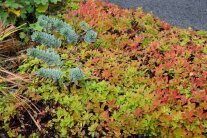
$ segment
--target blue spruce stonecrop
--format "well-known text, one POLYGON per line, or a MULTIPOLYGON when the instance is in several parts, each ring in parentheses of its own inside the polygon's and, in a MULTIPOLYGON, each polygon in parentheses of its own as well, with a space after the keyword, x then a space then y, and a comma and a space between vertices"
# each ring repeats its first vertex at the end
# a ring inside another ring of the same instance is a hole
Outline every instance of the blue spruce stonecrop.
POLYGON ((42 16, 39 16, 37 23, 40 23, 38 24, 46 29, 44 30, 48 30, 48 29, 53 31, 54 30, 58 31, 59 33, 60 31, 60 29, 65 28, 72 29, 72 27, 68 24, 64 22, 61 20, 54 18, 49 17, 44 15, 40 15, 42 16))
MULTIPOLYGON (((48 17, 44 15, 40 15, 42 16, 39 16, 38 21, 39 25, 41 25, 44 29, 45 27, 45 31, 50 33, 55 30, 65 37, 68 43, 77 43, 78 39, 80 36, 74 31, 70 25, 66 23, 61 20, 54 18, 48 17)), ((80 26, 86 33, 84 37, 84 41, 88 43, 92 43, 96 41, 97 36, 97 32, 96 32, 90 28, 88 24, 85 22, 83 21, 79 23, 80 26)))
POLYGON ((92 43, 96 41, 97 36, 97 32, 93 31, 94 30, 90 30, 88 31, 87 31, 84 37, 84 41, 88 43, 92 43))
POLYGON ((38 23, 43 27, 44 27, 46 32, 50 32, 54 30, 58 32, 65 37, 68 43, 76 43, 79 37, 79 35, 75 33, 75 32, 70 25, 66 23, 61 20, 55 18, 51 18, 44 15, 41 15, 38 19, 38 23))
POLYGON ((31 37, 33 42, 34 41, 41 44, 48 46, 48 47, 57 48, 61 46, 61 41, 55 38, 55 36, 44 32, 39 32, 36 31, 35 33, 34 31, 31 37))
POLYGON ((49 68, 45 69, 44 68, 40 68, 36 73, 37 75, 41 77, 50 79, 54 81, 55 82, 60 81, 58 80, 62 80, 62 71, 59 69, 53 69, 49 68))
POLYGON ((29 48, 27 51, 27 53, 28 55, 42 60, 48 64, 49 65, 56 64, 60 66, 63 64, 61 60, 59 55, 54 53, 54 50, 52 49, 48 49, 45 51, 35 48, 29 48))
POLYGON ((76 43, 78 41, 79 35, 76 34, 74 30, 67 28, 63 28, 59 30, 61 31, 60 32, 64 37, 65 35, 65 39, 66 38, 68 43, 76 43))
POLYGON ((78 67, 74 68, 73 68, 70 70, 69 77, 71 81, 74 81, 81 80, 83 78, 83 74, 82 70, 78 67))
MULTIPOLYGON (((34 32, 32 36, 32 40, 41 44, 48 46, 52 48, 57 48, 61 46, 61 41, 57 39, 56 39, 54 35, 48 34, 55 30, 65 37, 68 43, 75 43, 78 41, 79 35, 77 35, 70 25, 58 19, 52 18, 42 15, 38 18, 38 24, 42 26, 47 33, 41 32, 34 32)), ((32 48, 34 49, 28 49, 28 55, 41 59, 50 65, 54 63, 60 65, 62 64, 62 62, 59 55, 55 54, 53 50, 51 49, 46 50, 48 51, 43 51, 38 49, 32 48)), ((52 69, 48 68, 46 69, 42 68, 37 71, 37 75, 40 76, 51 79, 55 81, 62 79, 62 71, 59 69, 52 69)), ((96 32, 89 27, 87 23, 83 22, 82 22, 78 25, 80 25, 82 29, 86 32, 84 36, 84 41, 88 43, 92 43, 96 41, 97 36, 97 32, 96 32)), ((72 68, 68 76, 69 77, 71 81, 75 81, 80 80, 83 78, 83 74, 82 70, 78 67, 74 68, 72 68)))
POLYGON ((87 23, 83 21, 82 20, 79 24, 82 29, 86 32, 90 30, 91 30, 91 29, 87 23))

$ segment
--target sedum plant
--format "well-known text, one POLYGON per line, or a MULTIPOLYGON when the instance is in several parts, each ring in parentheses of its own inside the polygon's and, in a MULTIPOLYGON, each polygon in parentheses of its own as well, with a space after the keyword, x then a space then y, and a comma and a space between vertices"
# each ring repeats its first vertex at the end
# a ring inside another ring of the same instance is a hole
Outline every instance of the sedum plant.
POLYGON ((27 53, 28 55, 42 60, 48 64, 49 65, 55 64, 60 65, 62 65, 62 63, 59 55, 54 53, 54 50, 50 49, 49 49, 45 51, 35 48, 29 48, 27 51, 27 53))
POLYGON ((49 17, 44 15, 42 15, 38 17, 38 21, 37 22, 40 26, 44 27, 44 30, 48 32, 55 30, 59 31, 59 33, 62 28, 67 28, 72 29, 72 27, 68 24, 65 22, 64 22, 61 20, 54 18, 49 17))
MULTIPOLYGON (((81 64, 87 69, 83 72, 91 76, 79 87, 68 87, 69 93, 64 89, 60 95, 60 91, 59 86, 48 83, 40 83, 36 81, 30 85, 28 92, 32 91, 41 96, 44 104, 38 101, 37 105, 44 107, 48 113, 45 118, 41 117, 44 122, 38 122, 43 125, 43 129, 40 133, 33 127, 29 128, 32 124, 28 121, 27 126, 23 125, 13 125, 9 127, 13 119, 4 126, 7 130, 11 128, 14 134, 18 134, 27 137, 50 137, 56 135, 59 137, 132 137, 183 138, 207 138, 207 86, 206 82, 207 76, 207 54, 205 51, 207 37, 192 31, 186 32, 186 30, 175 28, 165 24, 161 24, 160 20, 146 14, 139 10, 129 10, 121 9, 116 6, 105 4, 101 4, 100 1, 94 2, 87 0, 87 3, 81 5, 77 12, 67 12, 71 15, 79 14, 80 16, 74 17, 76 22, 86 21, 99 32, 99 41, 93 45, 97 44, 99 48, 82 44, 77 47, 73 47, 58 49, 65 52, 61 57, 67 62, 60 69, 73 71, 67 68, 77 62, 81 64), (183 42, 183 33, 191 37, 191 41, 185 46, 180 46, 183 42), (32 133, 15 131, 26 126, 32 133), (163 46, 168 47, 167 51, 163 50, 163 46), (47 120, 49 114, 52 118, 47 120), (69 52, 71 59, 68 59, 69 52)), ((4 107, 1 111, 7 118, 8 112, 4 107)), ((63 80, 69 78, 69 74, 64 72, 63 80)), ((27 65, 33 63, 27 67, 31 70, 34 61, 32 60, 27 65)), ((67 18, 72 17, 68 15, 67 18)), ((69 84, 76 84, 74 82, 69 84)))
POLYGON ((55 38, 54 35, 49 34, 44 32, 34 32, 31 37, 32 39, 32 41, 34 41, 44 45, 46 45, 50 47, 57 48, 61 46, 61 41, 55 38))
MULTIPOLYGON (((43 15, 40 15, 38 19, 37 24, 38 24, 42 27, 44 32, 39 32, 37 31, 33 32, 32 37, 31 35, 32 41, 33 41, 49 47, 50 48, 45 51, 37 48, 29 48, 26 53, 30 56, 40 59, 45 62, 50 66, 54 64, 58 67, 58 69, 54 68, 45 68, 47 69, 42 68, 38 70, 36 74, 41 77, 53 80, 55 82, 59 81, 59 79, 62 83, 62 75, 61 66, 63 63, 61 60, 59 55, 54 52, 54 49, 57 48, 61 47, 62 42, 53 35, 52 33, 56 32, 63 36, 68 43, 76 43, 77 45, 78 40, 83 40, 79 37, 83 37, 84 41, 88 43, 92 43, 96 41, 97 36, 97 32, 91 29, 87 23, 83 22, 80 23, 81 28, 86 32, 82 33, 85 35, 78 35, 73 29, 70 25, 63 21, 55 18, 51 18, 47 16, 43 15)), ((83 78, 83 74, 82 70, 78 67, 74 68, 72 68, 68 75, 69 80, 73 82, 76 81, 80 80, 83 78)))
POLYGON ((71 81, 77 81, 82 79, 83 78, 83 74, 82 70, 78 67, 74 68, 72 68, 69 74, 69 77, 71 81))
POLYGON ((37 72, 36 74, 41 77, 42 77, 46 78, 51 79, 55 82, 57 82, 57 81, 62 79, 62 71, 59 69, 53 69, 49 68, 45 69, 44 68, 40 68, 37 72))
POLYGON ((79 23, 80 27, 85 31, 87 32, 88 31, 91 29, 87 23, 83 21, 79 23))
POLYGON ((93 31, 94 30, 91 30, 87 31, 86 35, 84 37, 84 41, 88 43, 92 43, 96 41, 97 36, 97 32, 93 31))
POLYGON ((60 33, 65 37, 68 43, 77 43, 78 39, 79 36, 75 33, 75 31, 69 28, 63 27, 65 28, 61 28, 60 31, 60 33))
POLYGON ((70 43, 77 43, 80 38, 83 37, 85 42, 90 43, 92 43, 96 41, 97 36, 97 32, 91 29, 87 23, 82 21, 79 25, 84 30, 84 34, 86 35, 78 35, 70 25, 63 21, 58 19, 49 17, 44 15, 40 15, 42 16, 39 16, 37 23, 38 24, 42 27, 45 32, 50 33, 54 32, 54 31, 59 33, 63 36, 64 36, 67 42, 70 43))
POLYGON ((44 31, 48 32, 55 31, 59 32, 59 33, 65 37, 68 43, 76 43, 78 39, 79 35, 75 33, 75 32, 70 25, 66 23, 61 20, 55 18, 51 18, 44 15, 41 15, 38 19, 38 24, 44 28, 44 31))
POLYGON ((86 33, 84 37, 84 41, 88 43, 92 43, 97 41, 96 40, 98 33, 90 28, 88 24, 85 22, 83 21, 79 23, 80 26, 86 33))

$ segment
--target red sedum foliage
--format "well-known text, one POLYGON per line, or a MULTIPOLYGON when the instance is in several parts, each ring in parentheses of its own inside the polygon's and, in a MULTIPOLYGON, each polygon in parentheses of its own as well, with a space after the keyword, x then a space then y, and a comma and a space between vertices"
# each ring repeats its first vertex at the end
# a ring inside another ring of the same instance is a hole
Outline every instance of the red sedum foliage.
MULTIPOLYGON (((72 11, 68 11, 65 15, 65 21, 69 22, 78 34, 84 33, 79 24, 81 21, 85 21, 91 27, 98 32, 97 41, 91 44, 80 42, 75 45, 71 44, 64 44, 56 51, 64 62, 61 68, 63 72, 63 81, 64 85, 53 83, 51 81, 35 77, 27 90, 21 90, 30 99, 41 108, 41 112, 34 117, 42 129, 40 133, 31 122, 24 118, 27 114, 23 115, 11 112, 13 109, 11 102, 5 109, 0 107, 0 109, 4 114, 0 116, 0 124, 8 133, 10 137, 24 136, 27 137, 121 137, 150 137, 173 138, 205 138, 207 134, 207 32, 203 31, 196 31, 180 29, 172 26, 154 17, 150 14, 143 13, 141 9, 132 10, 122 9, 117 6, 95 0, 87 0, 87 2, 80 3, 80 9, 72 11), (76 83, 69 83, 66 76, 72 67, 76 67, 79 66, 84 72, 84 79, 76 83), (16 121, 12 121, 11 118, 22 121, 23 123, 16 121)), ((30 73, 41 67, 46 65, 34 59, 28 58, 20 68, 24 72, 30 73)))
MULTIPOLYGON (((205 137, 207 133, 207 59, 207 54, 204 53, 203 50, 207 43, 207 38, 202 36, 191 30, 183 30, 172 26, 155 18, 150 14, 144 14, 140 9, 136 10, 128 10, 119 8, 113 5, 104 3, 97 1, 93 2, 89 0, 85 3, 81 3, 80 9, 74 12, 78 15, 77 20, 79 21, 84 20, 90 24, 99 33, 97 42, 93 46, 95 47, 88 46, 84 49, 80 49, 85 51, 91 58, 80 58, 84 62, 83 66, 92 70, 90 78, 99 81, 105 80, 112 85, 123 87, 130 91, 133 87, 134 90, 139 89, 139 84, 143 84, 152 89, 152 92, 146 94, 144 98, 148 99, 149 103, 146 102, 144 106, 139 106, 130 112, 124 111, 122 115, 117 118, 113 118, 114 111, 105 111, 100 115, 106 119, 104 124, 101 124, 101 127, 107 130, 107 135, 120 136, 123 129, 123 135, 144 134, 149 136, 168 137, 205 137)), ((121 108, 115 110, 121 110, 122 105, 117 105, 121 108)), ((138 97, 133 100, 140 100, 138 97)), ((120 99, 118 95, 115 99, 120 99)), ((80 53, 77 54, 81 57, 80 53)), ((131 101, 126 101, 130 103, 131 101)))

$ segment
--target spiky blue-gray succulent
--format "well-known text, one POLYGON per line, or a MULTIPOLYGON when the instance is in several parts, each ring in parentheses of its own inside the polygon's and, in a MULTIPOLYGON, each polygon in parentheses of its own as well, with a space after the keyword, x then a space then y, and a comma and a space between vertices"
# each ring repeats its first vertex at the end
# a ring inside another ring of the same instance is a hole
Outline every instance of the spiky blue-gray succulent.
POLYGON ((37 31, 33 33, 31 37, 33 39, 31 40, 41 44, 48 46, 48 47, 57 48, 61 46, 61 41, 55 38, 55 36, 44 32, 37 32, 37 31))
POLYGON ((53 26, 59 33, 62 28, 66 28, 72 30, 73 30, 71 26, 65 22, 64 22, 61 20, 54 18, 51 20, 53 22, 53 26))
POLYGON ((62 62, 59 55, 54 53, 55 52, 51 49, 49 49, 45 51, 35 48, 29 48, 27 51, 27 53, 28 55, 42 60, 48 64, 49 65, 55 64, 60 65, 62 65, 62 62))
MULTIPOLYGON (((95 42, 97 37, 97 32, 91 29, 87 23, 83 22, 80 23, 81 28, 86 32, 82 33, 86 35, 83 36, 82 34, 79 36, 71 26, 65 22, 61 20, 55 18, 51 18, 47 16, 41 15, 38 19, 38 24, 43 27, 45 32, 34 32, 31 37, 33 41, 34 41, 47 46, 51 48, 46 50, 46 51, 35 48, 31 48, 27 50, 29 56, 31 56, 42 60, 48 64, 49 65, 57 64, 57 65, 61 66, 62 64, 61 57, 57 54, 53 52, 55 51, 51 49, 53 48, 57 48, 61 46, 61 41, 57 39, 54 35, 50 35, 55 32, 54 31, 59 33, 66 38, 67 42, 70 43, 77 43, 79 39, 80 36, 82 37, 82 35, 85 42, 90 43, 95 42)), ((51 79, 54 81, 62 80, 62 71, 59 69, 54 69, 48 68, 46 69, 42 68, 37 71, 37 75, 46 78, 51 79)), ((84 74, 83 74, 82 70, 78 67, 71 69, 69 74, 68 75, 68 76, 72 82, 77 81, 83 79, 84 74)))
POLYGON ((70 25, 66 23, 61 20, 54 18, 52 18, 42 15, 38 18, 38 23, 45 28, 46 28, 46 31, 50 30, 54 30, 58 32, 64 36, 67 40, 67 42, 72 43, 78 42, 77 41, 79 36, 77 35, 70 25))
POLYGON ((52 24, 53 23, 49 22, 49 17, 48 17, 44 15, 40 15, 38 18, 38 22, 40 26, 41 26, 45 29, 47 30, 48 29, 52 28, 52 24))
POLYGON ((69 77, 71 81, 75 81, 83 79, 83 74, 82 70, 78 67, 74 68, 73 68, 70 70, 69 77))
POLYGON ((84 41, 88 43, 92 43, 95 42, 97 37, 98 33, 93 30, 88 30, 90 31, 87 31, 84 37, 84 41))
POLYGON ((49 79, 53 80, 55 82, 59 81, 57 80, 62 80, 62 71, 59 69, 53 69, 49 68, 45 69, 44 68, 40 68, 36 73, 38 76, 49 79))
POLYGON ((91 29, 87 23, 83 21, 79 23, 80 27, 86 32, 90 30, 91 29))
POLYGON ((39 25, 40 25, 45 28, 58 31, 59 33, 60 29, 65 28, 73 29, 72 28, 69 24, 68 24, 59 19, 55 18, 53 18, 43 15, 42 15, 38 17, 38 21, 39 25))
MULTIPOLYGON (((73 29, 70 25, 63 21, 58 19, 49 17, 44 15, 40 15, 42 16, 39 16, 38 21, 39 25, 45 28, 45 31, 51 33, 52 31, 56 31, 58 32, 65 37, 68 43, 76 43, 78 40, 79 36, 73 29)), ((90 28, 88 24, 85 22, 83 21, 78 24, 81 26, 81 27, 86 33, 84 37, 84 41, 88 43, 92 43, 96 41, 97 36, 97 32, 96 32, 90 28)))
POLYGON ((92 43, 96 41, 98 33, 93 30, 91 30, 91 29, 87 23, 83 21, 78 24, 81 26, 81 27, 86 33, 84 37, 84 41, 88 43, 92 43))
POLYGON ((76 43, 78 41, 79 35, 75 33, 75 31, 71 29, 66 28, 62 28, 60 31, 60 32, 66 39, 68 43, 76 43))

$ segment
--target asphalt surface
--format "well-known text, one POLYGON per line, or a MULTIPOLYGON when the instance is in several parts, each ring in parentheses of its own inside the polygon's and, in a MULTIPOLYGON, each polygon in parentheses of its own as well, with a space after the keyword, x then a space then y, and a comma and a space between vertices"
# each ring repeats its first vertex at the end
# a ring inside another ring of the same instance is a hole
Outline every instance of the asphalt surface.
POLYGON ((152 11, 152 13, 156 16, 172 25, 183 28, 187 28, 190 27, 195 30, 207 30, 207 0, 107 0, 110 2, 118 5, 124 8, 133 8, 142 7, 145 12, 149 12, 152 11))

